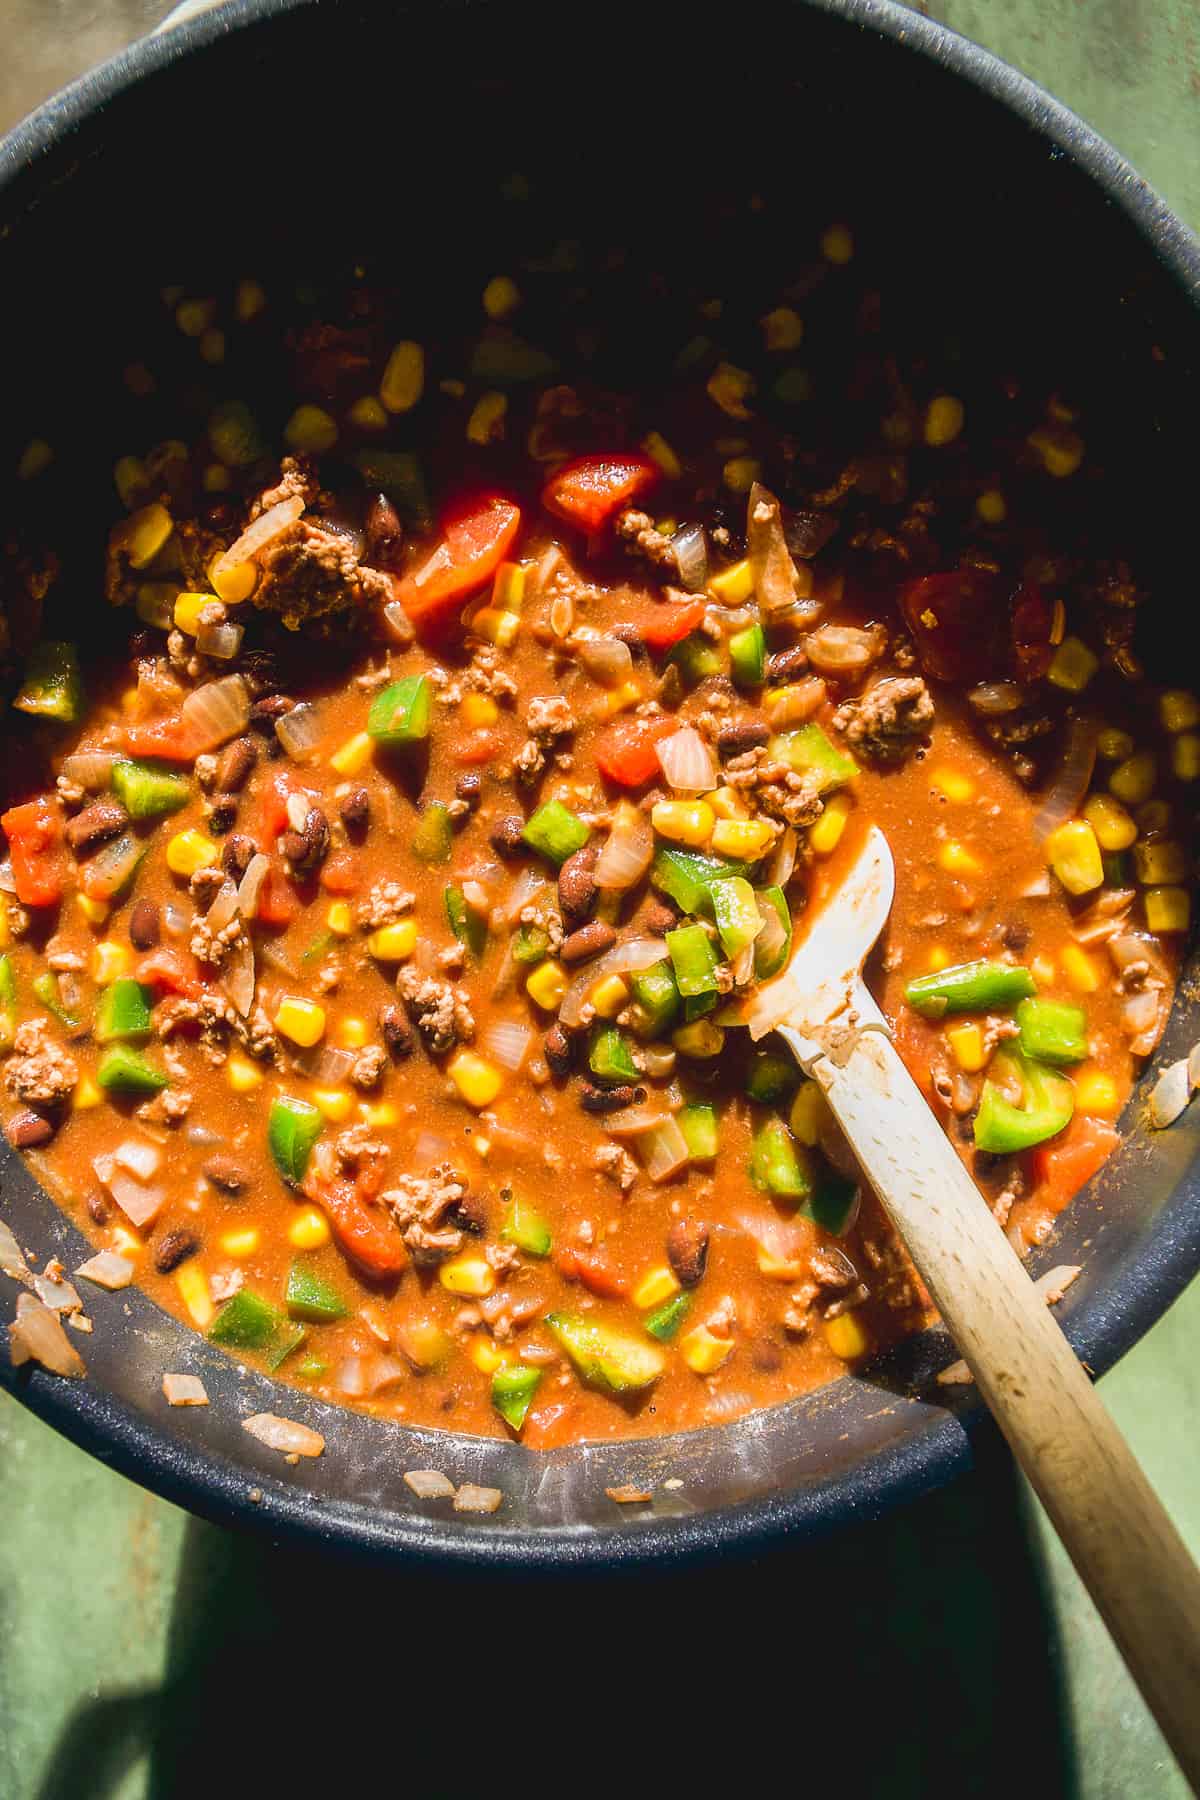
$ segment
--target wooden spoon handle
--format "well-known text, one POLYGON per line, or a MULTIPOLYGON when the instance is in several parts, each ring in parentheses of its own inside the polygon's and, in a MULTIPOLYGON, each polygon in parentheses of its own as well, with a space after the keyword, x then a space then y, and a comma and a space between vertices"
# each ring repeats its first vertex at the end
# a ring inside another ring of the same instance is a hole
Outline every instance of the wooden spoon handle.
POLYGON ((1071 1348, 890 1042, 881 1032, 863 1032, 842 1068, 823 1057, 812 1068, 865 1172, 896 1225, 984 1398, 1043 1504, 1193 1788, 1200 1793, 1200 1572, 1071 1348))

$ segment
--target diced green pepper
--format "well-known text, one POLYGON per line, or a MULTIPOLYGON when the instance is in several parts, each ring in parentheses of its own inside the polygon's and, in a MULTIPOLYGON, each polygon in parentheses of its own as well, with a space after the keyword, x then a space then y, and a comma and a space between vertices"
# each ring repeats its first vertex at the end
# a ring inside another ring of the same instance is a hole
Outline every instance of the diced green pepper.
POLYGON ((302 1259, 296 1258, 290 1267, 286 1291, 286 1307, 290 1317, 313 1323, 332 1322, 349 1316, 351 1310, 337 1290, 302 1259))
POLYGON ((647 1017, 643 1036, 659 1036, 669 1028, 678 1014, 680 1001, 679 992, 670 962, 665 960, 644 970, 632 972, 629 979, 635 1000, 647 1017))
POLYGON ((327 1373, 328 1365, 318 1357, 309 1356, 292 1371, 293 1378, 308 1381, 317 1381, 327 1373))
POLYGON ((823 1170, 815 1192, 800 1210, 830 1234, 837 1236, 843 1235, 853 1221, 857 1209, 858 1183, 831 1170, 823 1170))
POLYGON ((209 416, 208 425, 209 442, 218 461, 232 468, 245 467, 266 455, 267 447, 255 417, 245 403, 237 400, 229 400, 218 405, 209 416))
POLYGON ((693 632, 673 648, 668 660, 676 664, 685 680, 693 685, 707 678, 722 673, 723 663, 720 651, 711 639, 701 632, 693 632))
POLYGON ((1023 1104, 1018 1107, 1005 1098, 995 1081, 986 1079, 974 1127, 975 1147, 992 1153, 1007 1154, 1030 1148, 1060 1133, 1071 1120, 1074 1110, 1074 1091, 1071 1081, 1055 1069, 1033 1062, 1017 1053, 1006 1051, 996 1058, 994 1066, 998 1074, 1005 1064, 1017 1069, 1023 1088, 1023 1104))
POLYGON ((482 959, 487 939, 487 918, 468 905, 461 888, 449 885, 444 891, 444 903, 447 920, 455 937, 476 961, 482 959))
POLYGON ((1028 1058, 1054 1064, 1075 1064, 1088 1057, 1087 1016, 1083 1008, 1071 1004, 1034 997, 1021 1000, 1015 1015, 1020 1034, 1020 1049, 1028 1058))
POLYGON ((606 1025, 598 1028, 594 1034, 589 1052, 589 1068, 596 1079, 620 1085, 637 1081, 638 1073, 629 1045, 623 1034, 614 1026, 606 1025))
POLYGON ((547 381, 557 367, 554 360, 546 351, 531 345, 510 332, 497 330, 480 338, 473 349, 470 370, 473 379, 487 387, 504 388, 527 383, 539 383, 547 381))
POLYGON ((295 1186, 304 1178, 309 1158, 323 1127, 323 1116, 315 1105, 294 1096, 280 1096, 273 1101, 268 1123, 268 1146, 276 1168, 285 1182, 295 1186))
POLYGON ((792 941, 792 920, 787 898, 782 888, 775 886, 757 891, 756 900, 764 928, 755 941, 755 975, 760 980, 769 979, 785 966, 790 956, 792 941))
POLYGON ((103 989, 97 1002, 92 1034, 99 1044, 117 1040, 144 1040, 151 1035, 151 1017, 152 991, 131 978, 119 978, 103 989))
POLYGON ((268 1370, 272 1372, 276 1371, 288 1357, 295 1352, 307 1341, 308 1331, 301 1325, 281 1325, 279 1330, 265 1359, 268 1370))
POLYGON ((226 1303, 217 1314, 207 1334, 211 1341, 233 1348, 244 1349, 264 1349, 272 1343, 284 1322, 277 1310, 250 1289, 242 1287, 226 1303))
POLYGON ((1130 868, 1128 856, 1122 852, 1103 852, 1101 858, 1105 885, 1118 889, 1128 886, 1130 881, 1130 868))
POLYGON ((15 1034, 16 983, 10 957, 6 954, 0 954, 0 1052, 11 1049, 15 1034))
POLYGON ((683 1291, 673 1296, 643 1318, 644 1329, 652 1336, 661 1342, 670 1342, 677 1334, 691 1306, 692 1298, 690 1293, 683 1291))
POLYGON ((551 800, 538 808, 526 823, 522 833, 523 841, 559 867, 586 843, 590 835, 590 828, 559 801, 551 800))
POLYGON ((810 722, 793 730, 776 735, 770 742, 767 752, 772 759, 784 761, 797 772, 810 773, 817 778, 818 792, 823 793, 841 785, 858 773, 858 766, 853 757, 834 745, 820 725, 810 722))
POLYGON ((519 1199, 514 1198, 500 1234, 502 1239, 531 1255, 542 1257, 548 1256, 552 1247, 552 1235, 545 1219, 533 1209, 519 1199))
POLYGON ((141 1054, 125 1044, 115 1044, 101 1058, 96 1071, 96 1079, 100 1087, 107 1091, 153 1094, 169 1086, 169 1077, 155 1067, 141 1054))
POLYGON ((913 980, 905 988, 905 1000, 922 1017, 936 1021, 949 1013, 1006 1009, 1035 993, 1035 985, 1029 970, 1023 967, 979 960, 968 964, 954 966, 913 980))
POLYGON ((370 707, 367 723, 367 733, 374 740, 388 747, 399 747, 422 741, 428 738, 432 703, 430 683, 425 676, 409 676, 390 684, 377 694, 370 707))
POLYGON ((113 767, 111 777, 112 788, 132 819, 142 819, 164 816, 178 810, 187 803, 191 792, 189 783, 179 776, 148 762, 120 760, 113 767))
POLYGON ((302 953, 300 959, 301 966, 307 966, 319 959, 328 951, 334 942, 334 935, 327 931, 320 934, 302 953))
POLYGON ((689 1160, 694 1163, 711 1162, 716 1158, 718 1147, 718 1125, 716 1109, 710 1102, 693 1102, 683 1106, 675 1116, 688 1148, 689 1160))
POLYGON ((714 918, 726 956, 732 959, 756 939, 764 928, 754 889, 745 877, 735 876, 712 882, 709 889, 714 918))
POLYGON ((712 916, 710 889, 714 881, 748 874, 750 865, 743 862, 706 856, 702 853, 663 847, 656 852, 650 875, 652 884, 674 901, 685 913, 712 916))
POLYGON ((67 1008, 62 1001, 59 978, 55 972, 47 970, 39 974, 32 983, 32 990, 35 996, 47 1010, 67 1028, 73 1029, 80 1024, 80 1019, 67 1008))
POLYGON ((721 998, 719 991, 711 991, 700 994, 684 996, 682 1002, 684 1024, 691 1023, 715 1010, 721 998))
POLYGON ((781 1120, 773 1117, 763 1125, 754 1139, 749 1167, 750 1178, 755 1186, 778 1197, 803 1202, 811 1200, 817 1187, 812 1160, 804 1148, 797 1143, 781 1120))
POLYGON ((684 997, 714 994, 719 992, 716 974, 718 959, 708 934, 701 925, 685 925, 667 933, 664 941, 670 957, 679 993, 684 997))
POLYGON ((544 1372, 536 1367, 515 1363, 503 1365, 494 1372, 491 1387, 491 1400, 494 1407, 513 1430, 519 1432, 523 1426, 528 1410, 544 1372))
POLYGON ((431 865, 444 863, 449 859, 452 849, 452 823, 448 809, 443 802, 433 801, 426 807, 416 827, 411 842, 412 853, 420 860, 431 865))
POLYGON ((84 697, 78 655, 74 645, 63 641, 43 641, 32 648, 27 660, 22 686, 12 703, 15 708, 28 714, 65 723, 77 722, 83 711, 84 697))
POLYGON ((582 1379, 617 1396, 649 1387, 662 1375, 666 1361, 662 1354, 617 1329, 582 1315, 555 1313, 546 1316, 545 1324, 568 1355, 582 1379))
POLYGON ((512 940, 512 953, 514 961, 523 966, 533 966, 543 961, 549 952, 550 942, 549 934, 539 924, 521 925, 512 940))
POLYGON ((745 1089, 749 1098, 762 1104, 776 1105, 790 1096, 798 1085, 799 1073, 794 1058, 771 1050, 758 1050, 752 1055, 746 1074, 745 1089))
POLYGON ((419 531, 428 527, 432 518, 426 482, 419 458, 413 452, 365 448, 353 454, 350 460, 362 476, 368 487, 383 493, 396 509, 405 524, 419 531))
POLYGON ((732 678, 737 685, 744 687, 756 687, 762 685, 765 678, 766 649, 765 636, 762 625, 756 622, 729 637, 732 678))

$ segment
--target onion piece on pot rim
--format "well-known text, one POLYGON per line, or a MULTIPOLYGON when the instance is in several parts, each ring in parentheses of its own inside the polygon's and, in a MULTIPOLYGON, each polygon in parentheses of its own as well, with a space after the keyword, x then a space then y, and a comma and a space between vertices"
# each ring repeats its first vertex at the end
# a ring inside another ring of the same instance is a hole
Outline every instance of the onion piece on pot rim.
POLYGON ((287 1455, 318 1457, 324 1452, 325 1441, 322 1435, 302 1424, 270 1413, 254 1414, 242 1420, 242 1428, 268 1447, 287 1455))
POLYGON ((1176 1121, 1188 1106, 1192 1093, 1187 1059, 1180 1059, 1163 1071, 1150 1094, 1148 1108, 1148 1119, 1151 1127, 1157 1130, 1165 1129, 1176 1121))
POLYGON ((67 1378, 79 1378, 86 1375, 86 1368, 77 1351, 71 1343, 57 1315, 32 1293, 22 1293, 17 1300, 16 1315, 9 1331, 10 1358, 15 1367, 32 1360, 51 1372, 67 1378))

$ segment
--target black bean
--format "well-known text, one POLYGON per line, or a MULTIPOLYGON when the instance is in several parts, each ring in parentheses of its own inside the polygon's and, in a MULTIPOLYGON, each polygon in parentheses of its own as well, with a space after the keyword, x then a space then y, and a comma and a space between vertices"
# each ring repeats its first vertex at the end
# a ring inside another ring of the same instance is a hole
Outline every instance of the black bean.
POLYGON ((353 790, 339 801, 339 816, 348 833, 359 838, 365 832, 369 822, 370 812, 370 801, 368 791, 364 786, 353 790))
POLYGON ((455 796, 472 807, 478 804, 482 791, 482 777, 478 772, 472 771, 459 776, 455 785, 455 796))
POLYGON ((262 697, 252 703, 250 711, 250 721, 252 726, 264 736, 274 740, 274 728, 276 720, 294 709, 296 702, 284 694, 274 693, 262 697))
POLYGON ((238 802, 236 794, 218 793, 214 798, 208 810, 207 825, 216 836, 224 836, 231 830, 237 819, 238 802))
POLYGON ((209 1158, 203 1166, 203 1174, 213 1186, 230 1195, 239 1194, 248 1184, 248 1178, 242 1166, 229 1156, 219 1153, 209 1158))
POLYGON ((560 909, 565 923, 573 930, 586 921, 596 901, 597 889, 593 871, 599 852, 599 844, 588 843, 565 860, 560 868, 558 878, 558 892, 560 909))
POLYGON ((134 948, 144 951, 154 948, 161 940, 161 920, 158 904, 143 897, 135 902, 130 913, 128 925, 129 937, 134 948))
POLYGON ((578 929, 565 938, 560 947, 559 956, 564 963, 571 964, 582 961, 608 950, 616 941, 616 932, 612 925, 597 919, 578 929))
POLYGON ((644 1101, 646 1097, 646 1091, 643 1087, 624 1084, 608 1088, 599 1088, 586 1083, 581 1087, 580 1104, 586 1112, 597 1114, 607 1114, 644 1101))
POLYGON ((695 1286, 701 1279, 705 1271, 710 1235, 708 1225, 685 1219, 679 1219, 672 1224, 667 1235, 666 1246, 668 1261, 681 1284, 686 1287, 695 1286))
POLYGON ((153 1260, 156 1270, 161 1273, 169 1273, 201 1249, 200 1238, 186 1231, 174 1231, 166 1234, 155 1247, 153 1260))
POLYGON ((222 792, 232 795, 241 789, 258 761, 259 749, 253 738, 247 735, 235 739, 224 748, 217 765, 216 785, 222 792))
POLYGON ((17 1149, 30 1149, 46 1143, 54 1136, 55 1126, 51 1119, 31 1110, 22 1110, 5 1124, 5 1134, 11 1146, 17 1149))
POLYGON ((415 1035, 405 1007, 399 1000, 384 1004, 379 1013, 379 1023, 381 1034, 388 1049, 394 1059, 403 1059, 412 1054, 415 1046, 415 1035))
POLYGON ((489 844, 501 856, 510 857, 520 853, 526 849, 523 838, 525 821, 520 815, 513 815, 500 819, 489 833, 489 844))
POLYGON ((772 681, 788 680, 805 672, 810 664, 807 653, 802 646, 797 645, 771 654, 766 661, 765 670, 766 678, 772 681))
POLYGON ((770 736, 770 730, 765 719, 748 717, 720 726, 717 738, 718 747, 722 753, 729 755, 739 754, 765 744, 770 736))
POLYGON ((483 1235, 487 1227, 487 1213, 482 1201, 478 1196, 467 1194, 452 1205, 447 1214, 448 1221, 456 1228, 475 1236, 483 1235))
POLYGON ((257 850, 253 840, 241 834, 235 834, 227 839, 222 849, 222 866, 226 873, 240 881, 257 850))
POLYGON ((573 1060, 573 1043, 570 1036, 562 1025, 556 1022, 545 1034, 543 1047, 546 1061, 553 1075, 561 1078, 569 1073, 573 1060))
POLYGON ((384 495, 379 494, 372 501, 368 509, 365 522, 365 552, 363 560, 372 567, 393 572, 398 571, 402 561, 403 541, 403 528, 395 507, 384 495))
POLYGON ((77 852, 85 851, 117 835, 128 824, 128 815, 124 806, 117 799, 102 799, 91 803, 67 822, 64 834, 72 849, 77 852))

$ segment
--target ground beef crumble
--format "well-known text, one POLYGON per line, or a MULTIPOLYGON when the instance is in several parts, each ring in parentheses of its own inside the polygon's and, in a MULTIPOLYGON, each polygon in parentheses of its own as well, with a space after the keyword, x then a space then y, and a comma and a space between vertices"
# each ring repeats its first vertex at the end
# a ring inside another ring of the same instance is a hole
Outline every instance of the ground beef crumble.
POLYGON ((462 1248, 463 1232, 457 1225, 446 1223, 446 1215, 466 1197, 466 1184, 449 1163, 433 1165, 427 1175, 402 1175, 396 1185, 381 1195, 382 1202, 392 1213, 406 1246, 418 1264, 428 1264, 457 1253, 462 1248))
POLYGON ((923 679, 916 676, 891 676, 875 682, 860 698, 846 700, 835 712, 833 723, 863 756, 882 763, 899 763, 927 738, 934 719, 933 700, 923 679))
POLYGON ((439 1055, 449 1051, 458 1042, 470 1040, 474 1036, 475 1024, 466 994, 452 984, 405 966, 397 976, 397 988, 432 1054, 439 1055))
POLYGON ((411 911, 415 903, 415 895, 394 880, 384 880, 373 885, 366 898, 357 908, 357 917, 360 927, 365 930, 374 930, 392 923, 411 911))
POLYGON ((30 1105, 51 1108, 61 1105, 74 1089, 78 1079, 78 1065, 50 1036, 46 1019, 32 1019, 18 1027, 14 1037, 12 1054, 4 1070, 4 1086, 16 1098, 30 1105))
POLYGON ((678 556, 671 538, 658 531, 649 515, 637 509, 630 508, 620 514, 616 521, 616 533, 631 553, 644 555, 648 561, 678 578, 679 572, 678 556))

